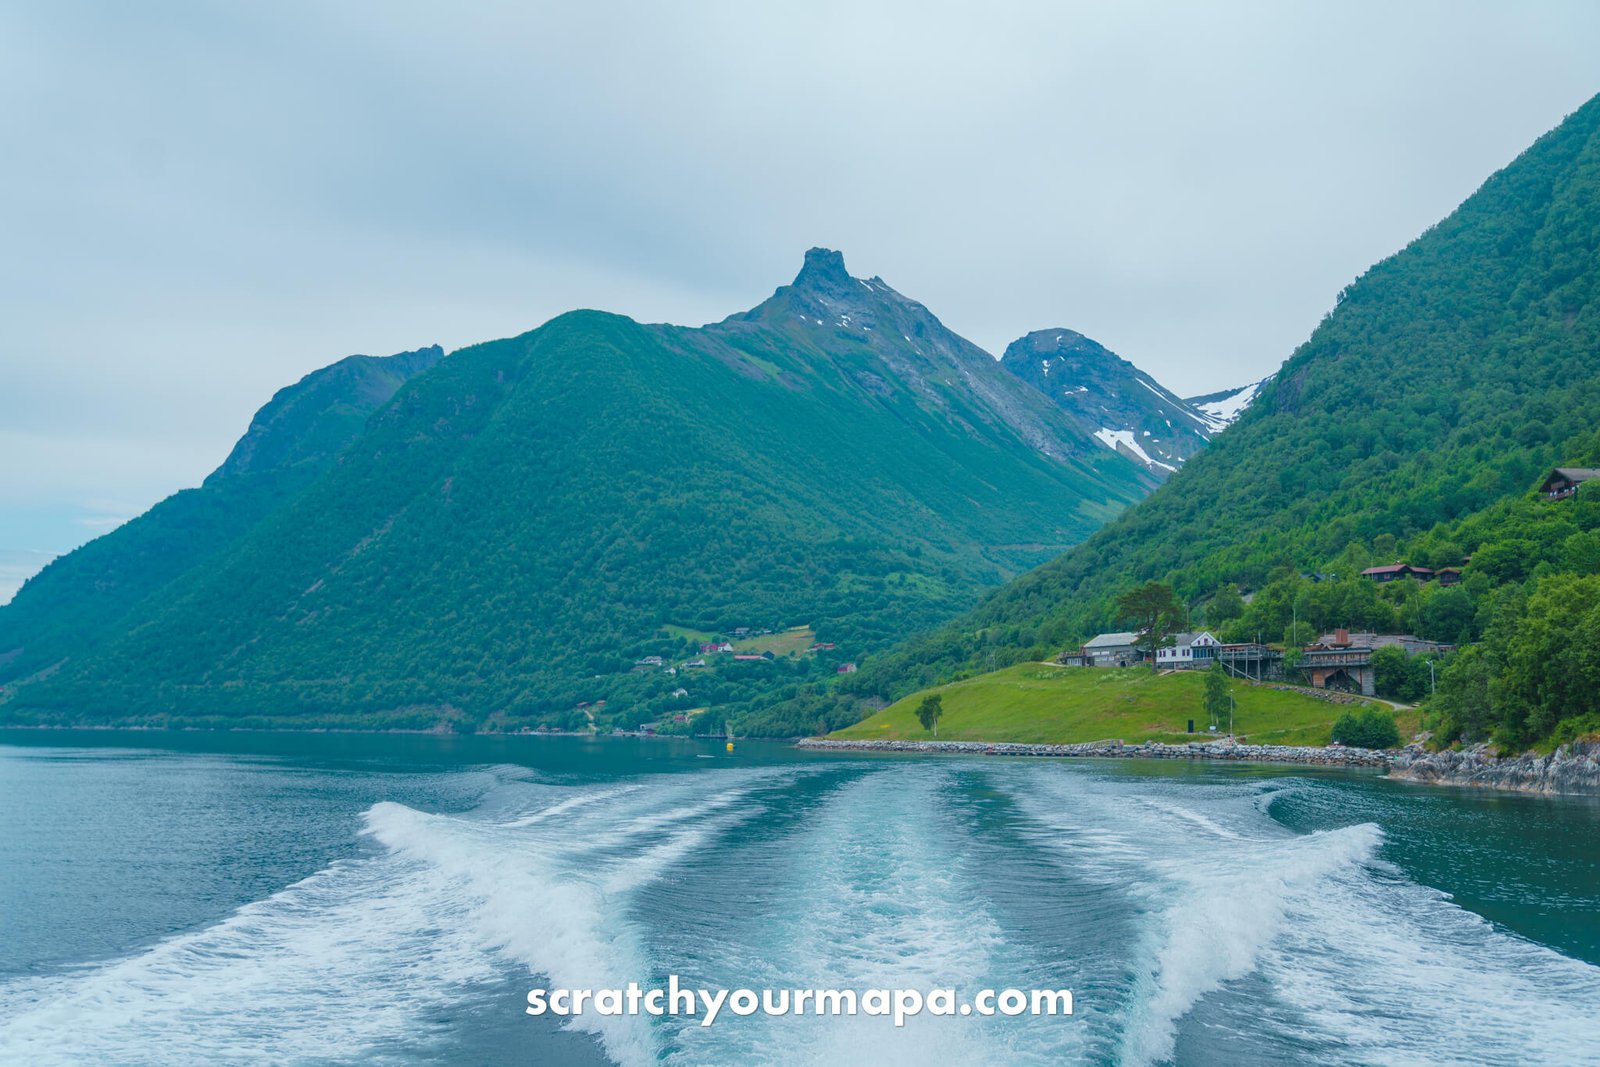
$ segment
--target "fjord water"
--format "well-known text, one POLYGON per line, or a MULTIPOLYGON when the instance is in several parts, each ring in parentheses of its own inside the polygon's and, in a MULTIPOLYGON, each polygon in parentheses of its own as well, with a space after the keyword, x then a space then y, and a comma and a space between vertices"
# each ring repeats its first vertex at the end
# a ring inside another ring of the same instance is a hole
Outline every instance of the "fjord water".
POLYGON ((0 1063, 75 1063, 1038 1064, 1585 1063, 1600 1046, 1600 808, 1590 799, 1517 797, 1407 786, 1368 774, 1257 766, 818 755, 777 745, 619 739, 6 732, 0 744, 0 1063), (568 1029, 521 1014, 526 989, 663 983, 669 973, 700 987, 1072 988, 1073 1018, 914 1018, 900 1031, 888 1019, 722 1017, 709 1029, 681 1019, 587 1018, 568 1029))

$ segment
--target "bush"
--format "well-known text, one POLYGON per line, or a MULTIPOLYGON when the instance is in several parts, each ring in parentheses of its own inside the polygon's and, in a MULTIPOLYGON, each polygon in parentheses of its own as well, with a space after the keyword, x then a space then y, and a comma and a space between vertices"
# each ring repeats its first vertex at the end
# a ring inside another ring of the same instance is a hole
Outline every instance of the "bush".
POLYGON ((1371 749, 1384 749, 1398 747, 1400 742, 1399 732, 1393 714, 1376 707, 1369 707, 1359 712, 1344 712, 1333 726, 1332 741, 1348 746, 1371 749))

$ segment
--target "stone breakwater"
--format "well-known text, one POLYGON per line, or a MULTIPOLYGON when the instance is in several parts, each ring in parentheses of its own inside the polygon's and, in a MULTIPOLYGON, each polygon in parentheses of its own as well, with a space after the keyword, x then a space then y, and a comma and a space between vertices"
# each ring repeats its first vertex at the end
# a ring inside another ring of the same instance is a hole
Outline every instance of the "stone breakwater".
POLYGON ((1541 794, 1600 794, 1600 741, 1581 741, 1559 747, 1550 755, 1525 754, 1513 757, 1494 757, 1488 753, 1487 746, 1479 745, 1456 751, 1429 752, 1419 746, 1409 746, 1396 757, 1391 767, 1390 777, 1430 784, 1459 785, 1541 794))
POLYGON ((1147 742, 1129 745, 1114 740, 1076 744, 1037 744, 952 741, 859 740, 802 739, 797 746, 808 749, 920 753, 960 753, 1005 756, 1197 759, 1384 768, 1396 757, 1385 751, 1338 747, 1248 745, 1224 740, 1178 744, 1147 742))

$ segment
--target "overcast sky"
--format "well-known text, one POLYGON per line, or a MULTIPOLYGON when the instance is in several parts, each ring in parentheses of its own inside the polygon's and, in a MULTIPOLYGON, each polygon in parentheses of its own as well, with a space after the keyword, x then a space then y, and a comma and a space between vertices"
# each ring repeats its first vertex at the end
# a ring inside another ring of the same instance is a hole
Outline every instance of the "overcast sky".
POLYGON ((994 354, 1027 330, 1066 325, 1094 337, 1186 395, 1269 374, 1329 309, 1337 289, 1443 216, 1493 172, 1600 88, 1600 3, 1564 3, 982 3, 415 3, 81 3, 0 3, 0 469, 0 602, 41 563, 204 478, 274 390, 343 355, 464 344, 520 332, 574 306, 605 308, 646 320, 701 324, 755 304, 793 276, 808 245, 839 247, 855 275, 878 274, 994 354))

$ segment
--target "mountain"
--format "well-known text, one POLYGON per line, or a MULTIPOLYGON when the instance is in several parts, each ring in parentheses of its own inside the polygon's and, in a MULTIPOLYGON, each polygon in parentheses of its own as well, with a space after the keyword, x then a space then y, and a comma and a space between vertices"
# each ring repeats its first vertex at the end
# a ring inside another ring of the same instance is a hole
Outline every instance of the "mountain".
MULTIPOLYGON (((980 593, 1080 540, 1149 488, 1148 475, 1079 431, 1058 408, 880 279, 851 278, 839 253, 813 248, 795 281, 752 310, 702 328, 642 324, 598 311, 570 312, 520 336, 461 349, 409 380, 301 490, 259 507, 255 524, 147 595, 107 640, 72 648, 54 674, 13 688, 7 717, 36 721, 180 717, 206 721, 503 728, 571 717, 579 703, 634 723, 674 708, 767 701, 971 605, 980 593), (712 635, 805 626, 832 652, 724 662, 667 673, 712 635)), ((257 468, 302 470, 335 442, 311 439, 330 413, 289 432, 308 413, 274 402, 214 478, 223 487, 257 468)), ((37 661, 28 627, 5 622, 16 663, 37 661)))
MULTIPOLYGON (((1292 641, 1291 620, 1323 628, 1371 619, 1472 637, 1515 625, 1544 594, 1542 583, 1600 569, 1600 534, 1589 553, 1600 510, 1579 500, 1551 502, 1530 493, 1551 465, 1600 465, 1600 126, 1597 96, 1490 179, 1454 213, 1341 291, 1336 306, 1230 426, 1151 495, 1073 550, 1016 580, 955 621, 867 665, 840 689, 845 698, 888 698, 966 671, 1047 655, 1100 630, 1120 629, 1114 599, 1137 582, 1163 579, 1213 624, 1292 641), (1460 587, 1402 582, 1381 591, 1355 574, 1371 562, 1459 566, 1470 555, 1460 587), (1502 520, 1530 509, 1550 517, 1509 540, 1497 540, 1502 520), (1302 572, 1331 572, 1339 579, 1321 584, 1300 578, 1302 572), (1247 608, 1239 604, 1238 589, 1256 592, 1247 608)), ((1506 723, 1518 715, 1516 699, 1495 697, 1480 684, 1484 696, 1506 723)), ((817 721, 823 713, 802 707, 790 719, 817 721)), ((1492 662, 1482 668, 1490 679, 1503 677, 1492 662)), ((1507 737, 1529 739, 1513 725, 1507 737)))
POLYGON ((128 627, 133 609, 163 586, 217 555, 316 478, 361 432, 367 419, 407 380, 437 364, 445 353, 435 346, 386 357, 351 356, 311 373, 277 393, 253 418, 248 430, 224 462, 199 488, 179 492, 140 516, 50 564, 23 585, 10 604, 0 607, 0 682, 25 677, 93 647, 128 627))
POLYGON ((1010 344, 1001 358, 1002 366, 1058 405, 1081 431, 1163 479, 1208 444, 1210 435, 1222 426, 1199 412, 1124 359, 1082 334, 1066 329, 1037 330, 1010 344))
POLYGON ((205 484, 213 485, 259 472, 281 472, 299 469, 314 473, 328 466, 360 434, 372 413, 385 404, 406 381, 437 364, 445 355, 439 345, 387 357, 351 356, 310 374, 280 391, 254 416, 248 430, 205 484))
POLYGON ((1213 432, 1218 432, 1235 421, 1244 410, 1272 380, 1272 375, 1264 379, 1244 386, 1219 391, 1185 399, 1185 403, 1200 414, 1213 432))

